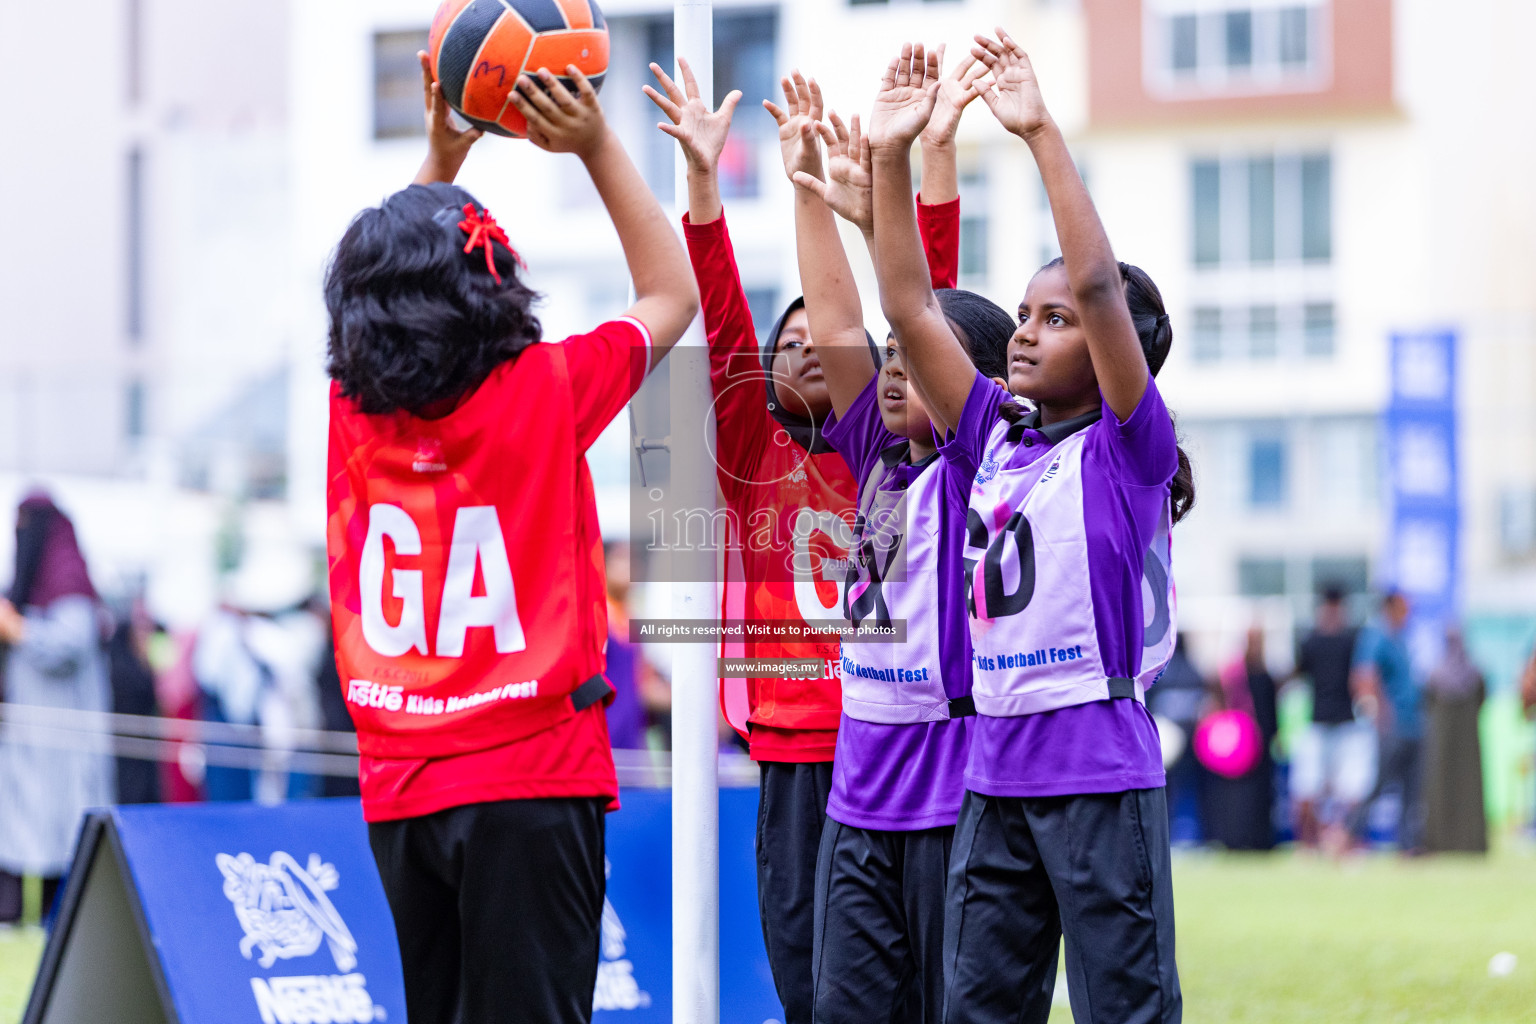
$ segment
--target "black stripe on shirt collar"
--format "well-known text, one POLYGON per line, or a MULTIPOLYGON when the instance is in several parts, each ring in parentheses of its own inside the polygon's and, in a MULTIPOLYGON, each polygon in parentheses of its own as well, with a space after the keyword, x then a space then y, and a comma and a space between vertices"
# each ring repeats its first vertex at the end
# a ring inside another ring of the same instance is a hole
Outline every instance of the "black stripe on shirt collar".
POLYGON ((1053 446, 1066 438, 1098 421, 1102 418, 1102 409, 1097 409, 1076 417, 1044 426, 1039 426, 1040 414, 1038 409, 1029 413, 1010 427, 1006 439, 1010 443, 1016 444, 1020 442, 1026 429, 1032 429, 1043 435, 1053 446))

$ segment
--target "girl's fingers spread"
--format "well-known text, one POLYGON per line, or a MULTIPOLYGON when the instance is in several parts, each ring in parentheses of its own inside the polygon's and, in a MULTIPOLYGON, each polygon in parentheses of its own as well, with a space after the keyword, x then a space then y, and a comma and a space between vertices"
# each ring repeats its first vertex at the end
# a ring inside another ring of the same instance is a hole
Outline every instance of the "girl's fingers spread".
POLYGON ((850 149, 856 152, 862 139, 861 134, 861 128, 860 115, 856 113, 852 115, 848 130, 850 149))
POLYGON ((761 104, 770 114, 780 126, 786 123, 788 119, 788 115, 770 100, 764 99, 761 104))
POLYGON ((985 69, 989 70, 994 69, 999 62, 999 57, 991 52, 991 51, 980 46, 972 47, 972 55, 979 61, 985 69))
POLYGON ((681 111, 677 105, 667 98, 658 93, 655 89, 648 85, 642 85, 642 92, 654 103, 675 123, 681 121, 681 111))
POLYGON ((907 86, 910 80, 913 51, 911 43, 904 43, 898 61, 896 69, 895 83, 898 88, 907 86))
POLYGON ((681 89, 677 84, 659 65, 653 63, 649 66, 668 97, 675 104, 679 106, 686 102, 686 97, 681 89))
POLYGON ((1020 44, 1012 38, 1010 34, 1000 25, 995 28, 996 37, 1002 46, 1020 56, 1024 56, 1024 51, 1020 44))
POLYGON ((780 84, 785 100, 785 109, 787 114, 793 114, 796 110, 797 104, 797 100, 793 84, 788 76, 781 78, 780 84))
POLYGON ((544 87, 546 94, 561 111, 570 112, 576 105, 576 100, 556 75, 545 68, 540 68, 537 73, 540 82, 544 87))
POLYGON ((828 112, 828 120, 835 137, 840 141, 845 142, 849 139, 849 135, 847 127, 835 110, 828 112))
POLYGON ((518 78, 516 90, 537 110, 547 119, 552 120, 560 114, 559 108, 554 101, 544 92, 536 78, 526 73, 518 78))
POLYGON ((682 143, 687 143, 687 133, 677 125, 666 122, 658 122, 656 127, 662 132, 682 143))
POLYGON ((743 93, 739 90, 733 90, 724 98, 717 112, 729 116, 743 97, 743 93))
POLYGON ((893 58, 889 63, 882 77, 882 89, 891 89, 895 88, 898 69, 899 58, 893 58))
POLYGON ((811 191, 825 202, 827 187, 826 183, 803 171, 796 171, 793 175, 792 179, 795 185, 811 191))
POLYGON ((586 75, 575 64, 568 64, 566 68, 566 77, 570 79, 576 87, 574 99, 595 104, 597 100, 597 92, 586 75))
POLYGON ((525 93, 519 88, 514 88, 508 96, 515 109, 524 116, 529 124, 529 139, 538 142, 536 132, 547 141, 548 132, 551 127, 542 113, 533 104, 525 93))
POLYGON ((811 105, 809 89, 805 79, 799 70, 795 68, 790 75, 793 82, 795 95, 795 108, 794 113, 798 115, 804 115, 809 112, 811 105))
POLYGON ((817 121, 812 123, 816 131, 826 143, 830 154, 839 155, 847 145, 846 134, 840 137, 833 128, 824 122, 817 121))
POLYGON ((813 118, 819 120, 825 108, 823 96, 818 83, 816 79, 812 78, 808 80, 810 104, 809 114, 813 118))
MULTIPOLYGON (((982 48, 995 55, 1001 55, 1004 49, 997 41, 987 36, 979 34, 973 37, 974 42, 982 48)), ((973 53, 976 51, 973 47, 973 53)))
POLYGON ((699 91, 696 79, 686 59, 679 56, 678 62, 681 72, 687 99, 695 99, 699 97, 699 91))

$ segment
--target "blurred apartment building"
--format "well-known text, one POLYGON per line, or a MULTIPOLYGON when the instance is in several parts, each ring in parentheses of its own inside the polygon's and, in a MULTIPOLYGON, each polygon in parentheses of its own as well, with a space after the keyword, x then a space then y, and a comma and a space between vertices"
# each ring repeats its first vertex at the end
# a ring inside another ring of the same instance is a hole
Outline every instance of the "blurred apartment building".
POLYGON ((289 236, 287 11, 284 4, 212 5, 181 0, 85 0, 73 5, 7 4, 0 6, 0 30, 8 40, 67 40, 68 61, 61 66, 55 46, 20 45, 0 73, 13 102, 6 159, 0 163, 4 252, 0 257, 0 501, 38 482, 49 486, 75 518, 99 584, 111 592, 148 576, 165 581, 171 618, 189 616, 213 598, 215 564, 233 557, 229 505, 250 503, 255 517, 281 522, 286 479, 288 303, 282 294, 289 236))
MULTIPOLYGON (((1178 337, 1162 383, 1198 468, 1201 504, 1175 540, 1184 618, 1193 629, 1223 636, 1244 626, 1256 600, 1279 629, 1305 616, 1314 587, 1333 580, 1358 589, 1392 580, 1382 423, 1392 334, 1449 329, 1458 341, 1462 593, 1469 613, 1496 616, 1536 608, 1536 201, 1536 134, 1522 105, 1536 90, 1536 72, 1516 47, 1536 29, 1536 10, 1517 0, 786 0, 777 3, 715 2, 715 95, 744 90, 721 180, 737 255, 756 319, 765 327, 799 290, 784 181, 771 120, 759 105, 790 66, 816 75, 841 113, 867 110, 884 63, 904 38, 947 42, 955 61, 974 31, 1005 23, 1028 48, 1122 259, 1143 265, 1163 287, 1178 337)), ((434 0, 343 0, 208 7, 181 0, 90 0, 70 30, 96 76, 59 78, 24 51, 4 74, 57 82, 58 99, 19 109, 17 138, 47 138, 50 149, 0 167, 13 201, 6 213, 10 247, 0 279, 0 474, 63 472, 284 501, 290 529, 310 544, 322 539, 325 429, 323 262, 353 214, 411 180, 423 152, 418 66, 434 0)), ((580 330, 624 309, 628 285, 618 244, 576 160, 489 138, 473 152, 460 180, 491 207, 529 263, 549 337, 580 330)), ((977 105, 961 127, 962 283, 1012 309, 1034 269, 1056 253, 1050 214, 1028 152, 977 105)), ((611 120, 665 205, 673 200, 673 143, 654 129, 659 114, 639 92, 649 60, 672 66, 669 0, 608 0, 613 62, 602 95, 611 120)), ((620 521, 631 456, 622 416, 592 453, 607 522, 620 521)), ((12 38, 37 38, 59 14, 37 5, 0 14, 12 38)), ((872 332, 883 333, 874 283, 857 236, 847 235, 872 332)))
MULTIPOLYGON (((1316 587, 1336 581, 1356 591, 1392 582, 1381 415, 1388 391, 1388 340, 1394 332, 1453 331, 1458 344, 1463 595, 1471 612, 1527 611, 1536 601, 1536 277, 1530 180, 1536 179, 1536 137, 1521 106, 1536 82, 1514 43, 1536 29, 1536 14, 1515 0, 1471 0, 1453 7, 1428 0, 788 0, 776 4, 716 2, 715 95, 744 90, 722 176, 731 233, 757 321, 766 325, 799 289, 773 125, 757 104, 790 66, 815 74, 842 113, 866 109, 884 62, 904 38, 948 42, 953 60, 974 30, 1007 23, 1030 51, 1122 258, 1144 265, 1165 290, 1178 338, 1163 384, 1200 473, 1200 507, 1176 539, 1182 603, 1191 627, 1223 635, 1244 627, 1254 598, 1280 627, 1305 616, 1316 587)), ((319 260, 355 210, 409 179, 421 152, 416 52, 433 6, 410 0, 306 4, 295 16, 294 96, 328 96, 328 103, 295 103, 292 153, 301 267, 314 287, 319 260)), ((543 313, 551 335, 581 328, 623 308, 626 282, 616 243, 575 161, 492 139, 478 147, 460 179, 496 210, 551 298, 543 313)), ((1055 253, 1049 211, 1027 152, 976 106, 962 127, 962 282, 1012 309, 1034 268, 1055 253)), ((613 52, 604 105, 664 204, 673 196, 672 142, 653 129, 659 115, 639 93, 650 59, 671 67, 670 2, 610 0, 613 52)), ((600 482, 623 485, 626 425, 621 420, 593 461, 600 482)), ((871 330, 882 330, 871 273, 855 251, 871 330)), ((293 478, 318 484, 319 444, 297 455, 293 478)), ((323 321, 313 300, 302 336, 318 338, 323 321)), ((306 385, 312 428, 323 414, 318 387, 306 385)))

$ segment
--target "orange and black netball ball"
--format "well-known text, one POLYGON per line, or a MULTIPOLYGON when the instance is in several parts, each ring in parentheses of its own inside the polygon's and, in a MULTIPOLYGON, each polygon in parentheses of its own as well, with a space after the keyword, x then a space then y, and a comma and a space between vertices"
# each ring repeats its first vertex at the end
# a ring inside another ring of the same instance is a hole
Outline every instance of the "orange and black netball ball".
POLYGON ((428 49, 433 72, 449 105, 476 128, 508 137, 525 137, 527 122, 510 101, 511 91, 520 74, 546 68, 559 77, 573 93, 577 86, 564 74, 568 65, 574 65, 599 89, 609 62, 609 38, 606 23, 595 0, 444 0, 437 12, 430 31, 428 49))

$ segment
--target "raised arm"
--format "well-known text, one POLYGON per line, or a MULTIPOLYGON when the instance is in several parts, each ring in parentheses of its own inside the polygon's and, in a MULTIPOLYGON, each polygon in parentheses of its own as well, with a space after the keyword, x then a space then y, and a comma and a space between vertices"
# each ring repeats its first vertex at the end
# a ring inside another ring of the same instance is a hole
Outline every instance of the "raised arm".
POLYGON ((424 51, 418 51, 418 58, 422 68, 426 127, 429 146, 427 155, 412 184, 453 183, 470 149, 484 134, 478 129, 457 130, 450 122, 448 105, 441 92, 441 87, 433 78, 429 55, 424 51))
POLYGON ((677 140, 685 156, 689 201, 689 222, 696 225, 709 223, 719 218, 723 211, 718 182, 718 162, 728 138, 734 110, 743 95, 735 89, 725 97, 718 111, 711 112, 700 95, 696 80, 687 61, 679 57, 678 62, 682 79, 681 89, 655 62, 649 67, 663 90, 659 92, 648 84, 641 89, 671 121, 658 123, 658 129, 677 140))
MULTIPOLYGON (((933 113, 920 136, 921 167, 921 192, 918 198, 918 219, 931 276, 931 284, 935 289, 956 287, 959 259, 959 203, 956 134, 964 108, 977 97, 974 83, 987 69, 968 56, 941 78, 933 113)), ((944 47, 937 49, 938 62, 942 68, 944 47)))
POLYGON ((933 112, 939 85, 938 54, 925 54, 922 45, 904 44, 900 55, 887 66, 871 115, 869 131, 874 177, 873 191, 875 262, 883 313, 902 343, 909 374, 919 388, 929 412, 947 430, 958 424, 977 371, 944 317, 931 284, 913 202, 909 150, 933 112))
POLYGON ((1005 128, 1024 139, 1037 163, 1052 211, 1070 287, 1080 315, 1099 388, 1106 403, 1122 422, 1131 417, 1145 392, 1150 373, 1125 299, 1123 278, 1106 233, 1059 130, 1046 109, 1032 65, 1020 45, 999 26, 996 40, 979 35, 971 53, 990 70, 990 79, 980 83, 982 99, 1005 128))
POLYGON ((662 209, 606 121, 594 89, 579 69, 569 64, 565 73, 577 83, 575 96, 547 69, 539 68, 536 82, 532 76, 521 76, 511 97, 516 108, 528 119, 530 141, 546 151, 575 153, 583 162, 617 232, 637 298, 627 314, 647 326, 652 342, 651 367, 655 366, 675 344, 698 311, 699 296, 688 257, 662 209))
POLYGON ((875 367, 869 353, 861 303, 833 213, 824 197, 836 198, 838 186, 822 182, 818 132, 827 134, 830 161, 847 160, 850 146, 857 152, 857 119, 853 136, 834 113, 832 127, 820 121, 823 106, 819 85, 796 72, 782 81, 786 108, 765 104, 779 125, 782 139, 788 134, 798 141, 783 148, 786 172, 795 186, 795 221, 798 264, 808 324, 835 414, 842 417, 875 375, 875 367))

